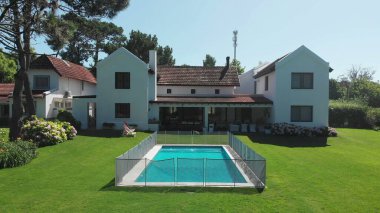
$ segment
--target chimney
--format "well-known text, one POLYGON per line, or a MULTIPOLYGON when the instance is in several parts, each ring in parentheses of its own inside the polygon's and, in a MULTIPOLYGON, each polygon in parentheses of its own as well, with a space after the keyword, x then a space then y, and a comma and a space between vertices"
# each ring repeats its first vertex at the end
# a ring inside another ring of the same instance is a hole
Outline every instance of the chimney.
POLYGON ((157 96, 157 71, 158 73, 157 66, 157 51, 155 50, 149 50, 149 67, 153 72, 152 74, 148 74, 149 83, 148 86, 149 96, 148 94, 149 100, 156 100, 157 96))
POLYGON ((219 80, 222 80, 225 76, 229 69, 230 64, 229 62, 230 58, 228 55, 226 58, 226 66, 222 69, 221 74, 219 80))
POLYGON ((230 61, 229 63, 230 57, 228 55, 226 58, 226 66, 228 69, 229 65, 230 61))

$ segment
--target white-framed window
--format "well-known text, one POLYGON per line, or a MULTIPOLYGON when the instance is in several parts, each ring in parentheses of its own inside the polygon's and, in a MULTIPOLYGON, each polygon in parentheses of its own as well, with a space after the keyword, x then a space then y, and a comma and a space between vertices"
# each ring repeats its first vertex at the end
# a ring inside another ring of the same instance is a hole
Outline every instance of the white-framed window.
POLYGON ((291 106, 291 122, 312 122, 313 120, 313 106, 291 106))
POLYGON ((48 75, 34 75, 33 78, 33 89, 36 90, 49 90, 50 88, 50 76, 48 75))
POLYGON ((291 76, 291 89, 313 89, 313 73, 292 73, 291 76))

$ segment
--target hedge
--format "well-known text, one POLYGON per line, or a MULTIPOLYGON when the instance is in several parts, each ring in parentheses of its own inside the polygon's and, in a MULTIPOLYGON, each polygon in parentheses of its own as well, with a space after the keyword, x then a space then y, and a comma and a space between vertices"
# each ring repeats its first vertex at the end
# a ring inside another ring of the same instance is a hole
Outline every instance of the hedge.
POLYGON ((329 112, 329 125, 335 127, 361 128, 374 128, 380 124, 380 108, 372 108, 360 103, 354 102, 330 101, 329 112))

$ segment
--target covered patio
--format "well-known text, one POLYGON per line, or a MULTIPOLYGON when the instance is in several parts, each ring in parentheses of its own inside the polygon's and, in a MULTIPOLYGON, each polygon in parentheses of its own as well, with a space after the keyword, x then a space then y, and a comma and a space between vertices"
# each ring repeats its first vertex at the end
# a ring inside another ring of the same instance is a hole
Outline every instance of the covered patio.
POLYGON ((264 97, 260 96, 255 97, 247 96, 235 96, 231 97, 158 97, 156 101, 149 102, 159 108, 159 116, 160 130, 167 130, 171 131, 175 130, 198 131, 206 131, 210 132, 215 131, 226 131, 239 132, 256 131, 252 128, 258 129, 263 128, 265 124, 270 122, 270 115, 272 104, 272 102, 264 97))

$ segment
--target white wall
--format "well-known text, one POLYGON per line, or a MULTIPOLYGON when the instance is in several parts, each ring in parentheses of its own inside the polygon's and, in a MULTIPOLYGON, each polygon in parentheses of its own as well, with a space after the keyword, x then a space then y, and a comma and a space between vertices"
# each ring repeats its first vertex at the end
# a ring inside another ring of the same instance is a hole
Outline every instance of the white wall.
POLYGON ((28 74, 28 76, 32 91, 34 88, 34 83, 33 76, 36 75, 46 75, 50 76, 50 89, 48 90, 52 90, 59 89, 59 79, 60 77, 54 70, 50 69, 31 69, 27 72, 28 74))
POLYGON ((254 80, 255 80, 253 76, 255 75, 254 69, 252 69, 240 75, 239 76, 240 87, 236 87, 235 94, 254 94, 254 80))
POLYGON ((82 81, 80 80, 64 77, 60 77, 59 80, 59 93, 65 94, 63 93, 66 91, 70 91, 72 95, 72 96, 91 95, 95 95, 96 93, 96 84, 91 83, 84 81, 83 80, 84 86, 83 91, 82 88, 82 81))
POLYGON ((276 96, 273 100, 273 104, 274 122, 286 122, 291 123, 290 113, 292 105, 313 105, 313 122, 304 122, 294 123, 294 124, 306 126, 328 126, 328 103, 329 99, 328 95, 329 85, 329 64, 323 60, 318 56, 303 46, 301 47, 276 64, 276 88, 276 96), (291 72, 314 72, 314 89, 291 89, 291 72))
MULTIPOLYGON (((256 79, 257 85, 257 94, 261 94, 265 97, 271 100, 273 100, 276 94, 276 84, 278 83, 276 80, 276 72, 272 72, 266 75, 260 77, 256 79), (265 77, 268 76, 268 89, 266 92, 265 87, 265 77)), ((278 80, 281 81, 281 79, 278 80)))
POLYGON ((148 129, 148 106, 149 102, 148 97, 148 65, 124 48, 120 48, 103 60, 97 64, 97 96, 96 100, 97 114, 97 128, 102 128, 103 122, 110 122, 115 123, 117 128, 122 128, 123 121, 127 120, 129 124, 137 124, 139 129, 148 129), (130 89, 115 89, 115 72, 130 72, 130 89), (130 118, 115 118, 115 103, 130 103, 130 118))
POLYGON ((234 87, 230 86, 220 87, 222 86, 169 86, 165 86, 159 85, 157 88, 157 95, 160 96, 212 96, 219 96, 215 94, 215 89, 219 89, 220 91, 220 96, 227 95, 233 95, 234 93, 234 87), (191 94, 191 89, 196 89, 196 93, 195 94, 191 94), (171 94, 167 94, 167 89, 171 89, 172 93, 171 94))
POLYGON ((88 127, 88 103, 92 102, 96 102, 96 98, 73 98, 73 104, 72 102, 73 109, 72 113, 75 118, 79 121, 81 122, 81 128, 83 129, 87 129, 88 127))

